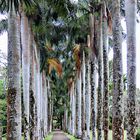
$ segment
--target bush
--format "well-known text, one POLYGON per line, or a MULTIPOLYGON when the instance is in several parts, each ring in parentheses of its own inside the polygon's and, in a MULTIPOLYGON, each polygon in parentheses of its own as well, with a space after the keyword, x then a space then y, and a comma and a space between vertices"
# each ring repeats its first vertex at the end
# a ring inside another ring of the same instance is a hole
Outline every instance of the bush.
POLYGON ((140 127, 137 131, 136 140, 140 140, 140 127))

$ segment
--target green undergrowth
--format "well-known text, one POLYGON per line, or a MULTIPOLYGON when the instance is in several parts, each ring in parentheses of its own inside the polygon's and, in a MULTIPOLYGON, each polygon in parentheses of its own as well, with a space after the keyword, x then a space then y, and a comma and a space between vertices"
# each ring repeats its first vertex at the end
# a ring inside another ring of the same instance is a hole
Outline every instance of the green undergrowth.
POLYGON ((49 133, 47 137, 46 136, 45 140, 52 140, 53 134, 53 132, 49 133))
POLYGON ((73 136, 69 134, 65 133, 67 137, 71 140, 81 140, 79 139, 78 139, 73 136))

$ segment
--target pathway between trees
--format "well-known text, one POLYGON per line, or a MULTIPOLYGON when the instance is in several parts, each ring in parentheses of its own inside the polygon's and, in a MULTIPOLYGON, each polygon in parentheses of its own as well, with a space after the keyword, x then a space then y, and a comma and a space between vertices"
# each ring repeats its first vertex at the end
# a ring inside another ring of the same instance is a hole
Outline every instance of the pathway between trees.
POLYGON ((69 140, 71 139, 67 138, 67 136, 61 131, 55 131, 53 135, 53 136, 52 140, 69 140))

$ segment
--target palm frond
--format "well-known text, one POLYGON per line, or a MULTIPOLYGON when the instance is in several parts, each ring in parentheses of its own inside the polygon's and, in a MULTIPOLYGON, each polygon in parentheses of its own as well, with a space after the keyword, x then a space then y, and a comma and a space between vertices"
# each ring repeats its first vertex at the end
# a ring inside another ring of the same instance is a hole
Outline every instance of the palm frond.
POLYGON ((20 4, 25 4, 27 6, 31 7, 32 4, 37 2, 34 0, 1 0, 0 3, 0 7, 2 7, 2 9, 0 8, 2 12, 5 11, 9 11, 9 10, 14 8, 17 12, 18 11, 20 6, 20 4))
POLYGON ((53 69, 55 69, 59 77, 60 76, 61 78, 62 72, 62 66, 58 60, 54 58, 51 58, 47 60, 47 61, 49 65, 49 75, 53 69))

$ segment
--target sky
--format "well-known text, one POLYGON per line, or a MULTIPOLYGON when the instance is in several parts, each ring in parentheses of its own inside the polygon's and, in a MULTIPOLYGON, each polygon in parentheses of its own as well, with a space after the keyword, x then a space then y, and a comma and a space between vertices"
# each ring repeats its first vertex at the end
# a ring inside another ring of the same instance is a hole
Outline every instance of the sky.
MULTIPOLYGON (((137 66, 136 73, 136 79, 137 77, 136 81, 137 87, 140 88, 140 23, 137 23, 136 30, 136 68, 137 66)), ((7 54, 7 40, 8 42, 7 32, 5 32, 1 35, 0 36, 0 50, 6 54, 7 54)), ((126 73, 127 63, 127 52, 126 41, 127 40, 123 41, 122 45, 123 47, 122 46, 122 51, 123 57, 122 55, 123 61, 123 72, 126 73)), ((124 20, 122 20, 122 25, 124 30, 126 31, 126 25, 124 20)), ((113 57, 113 52, 111 51, 109 55, 109 59, 112 59, 113 57)), ((0 15, 0 20, 6 17, 7 16, 0 15)))

